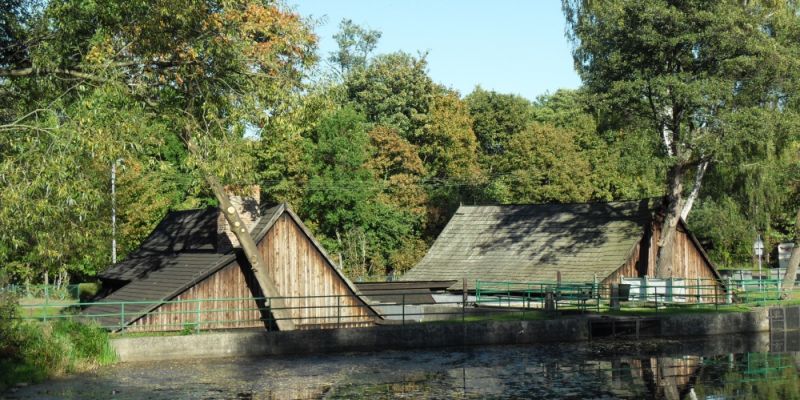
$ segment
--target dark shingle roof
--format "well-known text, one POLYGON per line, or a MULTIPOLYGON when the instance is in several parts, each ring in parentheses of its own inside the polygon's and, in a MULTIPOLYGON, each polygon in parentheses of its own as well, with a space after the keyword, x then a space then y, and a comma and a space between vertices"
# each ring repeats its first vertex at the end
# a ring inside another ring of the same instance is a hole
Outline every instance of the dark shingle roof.
POLYGON ((603 279, 621 266, 629 257, 633 248, 643 235, 645 226, 651 218, 653 206, 651 201, 632 202, 487 206, 463 206, 458 209, 424 258, 400 279, 405 281, 428 280, 459 280, 452 288, 461 288, 461 279, 466 277, 471 288, 477 280, 488 281, 554 281, 559 270, 566 282, 591 282, 596 274, 599 279, 603 279))
MULTIPOLYGON (((235 249, 220 254, 215 251, 218 209, 213 208, 208 209, 171 212, 165 218, 142 244, 139 249, 124 261, 112 266, 99 276, 104 279, 111 279, 130 282, 104 298, 99 302, 115 302, 148 301, 153 303, 141 304, 126 304, 124 323, 131 323, 159 305, 165 300, 171 299, 193 285, 234 261, 235 257, 235 249)), ((120 326, 120 306, 112 304, 106 305, 99 304, 88 307, 83 311, 83 315, 116 314, 98 319, 103 326, 120 326)), ((261 216, 251 230, 256 242, 262 238, 283 210, 283 206, 278 205, 262 211, 261 216)))
MULTIPOLYGON (((83 311, 83 316, 110 314, 96 319, 102 325, 111 329, 132 323, 166 301, 173 298, 195 284, 228 265, 236 259, 237 250, 232 249, 225 253, 215 253, 216 233, 216 220, 219 211, 215 208, 170 213, 143 243, 140 249, 123 262, 116 264, 99 276, 104 279, 112 279, 130 282, 83 311), (126 304, 124 317, 120 315, 120 305, 101 303, 129 302, 147 302, 148 303, 126 304)), ((262 210, 260 218, 250 231, 256 244, 261 240, 284 212, 288 213, 331 265, 353 294, 362 295, 336 266, 319 243, 314 238, 301 221, 284 203, 262 210)), ((365 304, 373 314, 377 315, 371 306, 365 304)))
POLYGON ((230 264, 236 258, 233 253, 224 254, 207 252, 186 252, 168 256, 162 257, 160 268, 147 271, 134 280, 83 311, 83 315, 92 315, 113 314, 96 319, 101 325, 109 328, 121 326, 123 322, 127 325, 181 292, 218 270, 230 264), (101 304, 120 302, 141 302, 145 300, 149 303, 129 303, 125 305, 124 315, 121 314, 121 306, 117 304, 101 304))
POLYGON ((215 207, 205 209, 170 212, 144 241, 137 250, 128 256, 125 260, 110 267, 98 275, 101 279, 109 279, 123 281, 130 281, 150 271, 163 268, 166 262, 172 255, 185 251, 214 251, 216 243, 216 222, 218 211, 215 207))

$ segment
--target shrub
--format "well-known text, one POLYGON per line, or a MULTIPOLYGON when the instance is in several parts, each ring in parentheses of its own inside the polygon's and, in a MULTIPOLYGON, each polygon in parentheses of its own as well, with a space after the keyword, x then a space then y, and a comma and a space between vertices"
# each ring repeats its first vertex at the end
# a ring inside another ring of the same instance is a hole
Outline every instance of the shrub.
MULTIPOLYGON (((11 293, 0 291, 0 393, 18 382, 39 382, 50 377, 91 368, 113 362, 115 357, 106 331, 95 325, 89 325, 67 318, 44 322, 25 320, 20 319, 17 298, 11 293)), ((0 276, 0 288, 5 280, 0 276)))

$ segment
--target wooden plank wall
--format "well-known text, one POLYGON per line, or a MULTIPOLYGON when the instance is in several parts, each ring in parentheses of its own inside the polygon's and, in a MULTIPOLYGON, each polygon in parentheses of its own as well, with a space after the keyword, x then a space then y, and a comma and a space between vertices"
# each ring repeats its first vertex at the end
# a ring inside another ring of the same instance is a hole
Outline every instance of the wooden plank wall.
POLYGON ((375 316, 362 300, 355 296, 311 240, 287 213, 284 213, 258 245, 267 266, 267 274, 273 278, 279 292, 287 297, 287 307, 293 307, 292 315, 298 328, 351 327, 372 325, 375 316))
MULTIPOLYGON (((695 286, 697 277, 701 280, 701 285, 706 286, 698 290, 691 288, 687 290, 687 302, 710 302, 714 300, 714 296, 724 296, 724 290, 721 283, 716 281, 717 278, 709 264, 695 245, 689 234, 683 226, 679 225, 677 229, 673 250, 673 278, 687 278, 687 286, 695 286)), ((637 244, 632 257, 620 268, 602 282, 604 287, 611 283, 619 283, 621 277, 638 277, 640 268, 639 262, 644 254, 640 243, 637 244)), ((646 276, 655 277, 656 260, 658 248, 658 242, 661 236, 661 227, 658 223, 653 225, 649 248, 644 250, 648 251, 647 257, 646 276)))
POLYGON ((174 331, 181 330, 185 327, 192 327, 199 321, 199 328, 203 330, 210 329, 219 329, 265 327, 261 314, 251 292, 250 287, 258 287, 250 273, 245 275, 238 263, 235 261, 182 293, 171 300, 224 299, 242 299, 240 300, 191 302, 163 304, 129 326, 126 331, 174 331))
POLYGON ((639 275, 638 269, 638 265, 640 257, 641 247, 641 240, 635 246, 631 253, 631 255, 622 267, 614 272, 602 281, 600 286, 601 296, 609 296, 610 292, 609 285, 613 283, 620 283, 622 277, 634 277, 639 275))

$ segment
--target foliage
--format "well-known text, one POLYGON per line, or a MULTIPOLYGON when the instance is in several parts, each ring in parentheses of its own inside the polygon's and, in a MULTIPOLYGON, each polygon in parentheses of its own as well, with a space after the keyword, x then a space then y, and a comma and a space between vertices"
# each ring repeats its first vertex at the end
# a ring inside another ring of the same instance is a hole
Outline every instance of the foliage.
POLYGON ((364 117, 350 107, 332 113, 321 120, 316 130, 317 143, 313 162, 314 173, 308 184, 307 194, 303 201, 301 215, 313 221, 311 225, 322 235, 326 247, 335 254, 339 254, 342 266, 351 276, 360 277, 376 274, 385 275, 387 267, 386 260, 401 246, 403 238, 410 234, 415 224, 415 217, 389 202, 381 202, 382 187, 371 170, 366 167, 370 150, 370 139, 365 130, 364 117))
POLYGON ((353 102, 358 110, 364 113, 368 121, 397 128, 404 138, 415 145, 421 140, 425 140, 423 128, 428 121, 428 113, 433 96, 435 84, 426 73, 427 63, 424 56, 419 58, 403 52, 375 56, 365 69, 353 71, 344 82, 347 92, 347 98, 353 102))
POLYGON ((508 150, 501 164, 501 170, 509 172, 495 180, 492 188, 494 196, 501 202, 537 203, 554 202, 583 202, 589 200, 592 193, 590 183, 591 169, 588 161, 575 143, 573 131, 540 124, 532 124, 526 130, 510 139, 508 150))
POLYGON ((391 204, 412 214, 422 222, 425 217, 425 209, 428 202, 427 193, 421 183, 428 173, 419 156, 417 147, 404 140, 395 128, 378 125, 369 131, 370 142, 372 153, 365 166, 373 173, 376 180, 382 183, 383 190, 379 197, 382 203, 391 204))
MULTIPOLYGON (((107 333, 99 327, 91 326, 65 319, 47 323, 20 320, 17 298, 10 291, 0 291, 0 392, 19 382, 36 382, 65 373, 83 370, 114 361, 115 355, 110 345, 107 333)), ((0 289, 8 284, 7 278, 0 272, 0 289)))
POLYGON ((797 73, 796 42, 787 39, 796 35, 798 18, 791 3, 739 2, 728 1, 712 2, 698 1, 676 2, 617 0, 599 1, 563 0, 563 6, 569 26, 568 34, 573 41, 575 64, 587 88, 611 109, 624 114, 633 114, 647 121, 652 135, 660 138, 668 169, 665 185, 668 204, 665 221, 667 228, 660 241, 656 272, 659 277, 671 274, 671 257, 660 257, 671 249, 678 217, 693 203, 685 198, 684 190, 699 189, 703 181, 702 171, 711 163, 723 162, 721 156, 729 149, 740 147, 748 136, 746 120, 753 117, 752 108, 776 118, 784 117, 783 104, 792 104, 797 73))
POLYGON ((269 1, 241 1, 187 0, 166 2, 116 1, 99 3, 67 0, 18 2, 2 11, 4 45, 0 51, 0 174, 6 188, 0 197, 0 263, 22 280, 35 279, 47 272, 68 271, 76 275, 92 275, 108 261, 109 212, 108 169, 120 158, 119 205, 123 252, 132 249, 169 208, 203 205, 209 193, 200 180, 210 172, 226 181, 254 180, 251 143, 244 139, 245 133, 266 125, 271 117, 281 114, 284 96, 299 87, 304 68, 312 62, 315 38, 304 21, 297 15, 269 1), (190 155, 187 151, 189 141, 199 149, 190 155))
POLYGON ((690 222, 690 226, 694 232, 702 232, 702 242, 712 260, 719 266, 731 268, 744 267, 748 269, 751 265, 751 257, 753 237, 752 222, 741 213, 737 202, 729 196, 722 196, 718 201, 710 198, 703 201, 698 205, 694 215, 690 222))
POLYGON ((345 76, 351 71, 355 69, 362 69, 366 67, 369 54, 374 50, 381 36, 381 32, 374 30, 364 28, 354 23, 349 19, 343 19, 340 23, 338 32, 333 36, 338 46, 338 51, 330 54, 329 61, 337 67, 341 76, 345 76))
POLYGON ((45 379, 69 373, 83 371, 102 365, 109 364, 115 360, 115 355, 109 341, 108 334, 101 328, 84 324, 66 319, 60 319, 54 322, 41 322, 13 320, 10 335, 0 338, 3 346, 12 353, 0 362, 0 390, 9 387, 17 382, 39 382, 45 379))
POLYGON ((464 99, 468 107, 470 115, 473 120, 473 130, 481 146, 482 153, 488 156, 504 153, 511 137, 525 129, 529 123, 533 121, 533 105, 529 100, 517 95, 499 93, 485 90, 479 86, 464 99))

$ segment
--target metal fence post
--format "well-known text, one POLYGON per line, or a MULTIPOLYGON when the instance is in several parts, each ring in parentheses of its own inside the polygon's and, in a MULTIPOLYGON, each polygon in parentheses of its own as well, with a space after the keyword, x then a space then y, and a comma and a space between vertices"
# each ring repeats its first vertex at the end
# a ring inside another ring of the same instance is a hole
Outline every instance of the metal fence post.
POLYGON ((727 290, 726 297, 726 303, 728 304, 732 304, 733 302, 731 287, 731 278, 727 276, 727 281, 726 286, 727 290))
POLYGON ((467 279, 463 277, 462 288, 462 325, 465 321, 465 311, 466 303, 468 299, 467 283, 467 279))
POLYGON ((654 292, 655 304, 656 312, 657 314, 659 309, 658 302, 658 286, 654 286, 654 292))
POLYGON ((338 294, 337 296, 337 328, 340 328, 341 322, 341 298, 338 294))
POLYGON ((196 308, 195 329, 195 333, 198 333, 200 330, 201 309, 201 304, 202 300, 198 300, 196 303, 196 308))
POLYGON ((597 278, 597 274, 596 273, 594 274, 592 290, 596 299, 597 304, 596 305, 597 312, 600 312, 600 290, 599 283, 597 278))
POLYGON ((405 323, 405 294, 402 294, 402 302, 401 311, 402 325, 406 324, 405 323))
POLYGON ((120 330, 123 330, 125 325, 125 316, 124 318, 125 312, 125 304, 123 301, 120 305, 120 330))
POLYGON ((714 287, 714 295, 715 309, 718 309, 719 307, 718 294, 718 286, 715 282, 714 287))
POLYGON ((43 318, 43 322, 44 320, 46 322, 48 318, 49 308, 49 302, 47 293, 47 289, 45 288, 44 308, 43 318))

